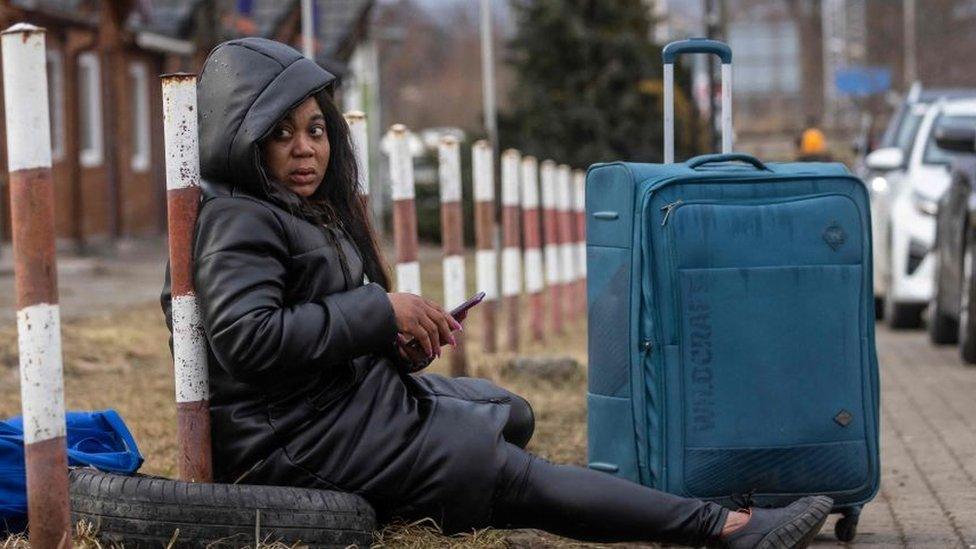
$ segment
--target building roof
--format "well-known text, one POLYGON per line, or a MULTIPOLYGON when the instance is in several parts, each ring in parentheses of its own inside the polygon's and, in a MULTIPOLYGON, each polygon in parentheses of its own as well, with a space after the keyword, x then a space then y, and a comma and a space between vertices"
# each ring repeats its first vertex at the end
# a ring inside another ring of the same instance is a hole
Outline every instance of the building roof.
POLYGON ((343 46, 356 34, 359 26, 368 13, 374 0, 318 0, 318 21, 317 34, 321 44, 319 55, 334 59, 348 57, 348 53, 342 51, 343 46))
MULTIPOLYGON (((243 36, 254 36, 273 37, 290 14, 299 7, 299 0, 216 0, 217 17, 219 21, 218 35, 220 40, 243 36), (243 8, 248 13, 240 13, 243 8)), ((313 0, 319 45, 318 61, 349 57, 344 47, 350 39, 354 39, 361 22, 373 4, 373 0, 313 0)), ((147 20, 133 23, 135 27, 179 39, 191 39, 194 32, 194 21, 197 10, 203 6, 208 0, 144 0, 149 7, 147 20)), ((78 2, 84 0, 46 0, 52 2, 78 2)))
MULTIPOLYGON (((147 33, 181 41, 189 48, 194 41, 199 44, 201 33, 205 36, 202 42, 221 41, 242 36, 260 36, 272 38, 281 30, 281 25, 299 8, 300 0, 134 0, 126 24, 129 29, 137 33, 147 33), (212 17, 215 28, 200 29, 196 27, 212 17)), ((359 40, 374 0, 312 0, 316 25, 317 42, 316 61, 330 69, 344 72, 343 62, 352 54, 352 45, 359 40)), ((99 4, 98 0, 10 0, 15 6, 48 14, 70 22, 97 24, 99 4)))
POLYGON ((183 39, 189 38, 193 31, 194 14, 203 4, 204 0, 151 0, 142 3, 142 9, 135 11, 130 21, 130 26, 137 30, 141 30, 158 33, 172 38, 183 39))

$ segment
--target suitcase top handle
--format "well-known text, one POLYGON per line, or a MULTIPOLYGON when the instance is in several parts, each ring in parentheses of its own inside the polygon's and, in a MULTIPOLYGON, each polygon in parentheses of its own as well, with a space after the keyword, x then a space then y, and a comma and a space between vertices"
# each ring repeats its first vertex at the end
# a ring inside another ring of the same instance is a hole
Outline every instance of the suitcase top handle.
POLYGON ((672 42, 666 45, 662 51, 662 56, 664 64, 672 64, 676 62, 678 56, 683 54, 698 53, 709 53, 714 54, 720 57, 723 64, 732 64, 732 52, 729 46, 723 42, 702 38, 691 38, 689 39, 672 42))
POLYGON ((718 55, 722 60, 721 115, 722 137, 722 153, 732 153, 732 118, 731 111, 732 51, 728 45, 718 41, 701 38, 692 38, 667 44, 662 51, 664 66, 664 163, 674 163, 674 63, 679 55, 690 53, 708 53, 718 55))
POLYGON ((722 162, 739 161, 750 164, 759 170, 766 171, 772 171, 762 161, 750 155, 743 153, 731 153, 727 154, 710 154, 697 156, 690 159, 685 162, 688 167, 692 169, 696 169, 706 164, 722 162))

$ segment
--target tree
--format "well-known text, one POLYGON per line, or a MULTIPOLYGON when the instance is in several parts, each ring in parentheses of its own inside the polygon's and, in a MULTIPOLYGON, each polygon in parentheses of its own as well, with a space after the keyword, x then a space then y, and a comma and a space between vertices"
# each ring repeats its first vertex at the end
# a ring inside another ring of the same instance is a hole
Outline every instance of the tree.
POLYGON ((820 0, 785 0, 788 9, 799 30, 799 41, 801 50, 800 57, 802 81, 801 90, 802 102, 804 110, 804 119, 819 119, 824 110, 824 78, 833 76, 824 74, 822 13, 820 0))
MULTIPOLYGON (((659 161, 663 154, 661 77, 663 73, 660 48, 650 41, 651 17, 646 3, 641 0, 514 0, 513 7, 518 25, 510 46, 510 64, 514 73, 514 82, 509 98, 510 110, 500 117, 501 142, 504 147, 516 147, 524 153, 584 167, 596 162, 614 160, 659 161)), ((690 101, 686 100, 688 76, 684 70, 676 69, 679 99, 676 106, 677 156, 681 158, 697 151, 702 125, 690 101)))

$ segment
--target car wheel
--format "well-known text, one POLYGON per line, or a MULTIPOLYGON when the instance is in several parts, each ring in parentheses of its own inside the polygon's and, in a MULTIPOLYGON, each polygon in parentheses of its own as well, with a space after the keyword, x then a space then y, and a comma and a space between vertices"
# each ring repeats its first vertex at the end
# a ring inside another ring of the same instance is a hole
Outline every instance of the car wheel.
POLYGON ((972 239, 967 239, 963 262, 963 271, 960 307, 959 332, 960 353, 963 360, 967 363, 976 363, 976 326, 973 325, 973 321, 976 317, 976 301, 972 298, 976 294, 975 281, 973 276, 976 242, 972 239))
POLYGON ((885 314, 889 327, 897 330, 919 328, 921 325, 921 315, 924 305, 909 303, 899 303, 892 301, 886 308, 885 314))
POLYGON ((936 251, 935 264, 934 295, 929 307, 928 331, 931 343, 936 345, 953 344, 958 342, 959 330, 958 321, 954 318, 946 314, 941 304, 941 262, 936 251))

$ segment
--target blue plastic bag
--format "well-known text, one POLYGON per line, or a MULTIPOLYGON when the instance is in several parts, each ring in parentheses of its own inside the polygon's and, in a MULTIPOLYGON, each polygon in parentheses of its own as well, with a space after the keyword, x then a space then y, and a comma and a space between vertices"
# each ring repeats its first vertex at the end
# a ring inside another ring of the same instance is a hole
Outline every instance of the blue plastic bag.
MULTIPOLYGON (((92 466, 102 471, 126 474, 133 474, 144 462, 134 439, 119 414, 114 409, 94 412, 68 412, 66 416, 67 432, 66 441, 69 466, 92 466)), ((22 416, 0 422, 0 531, 19 532, 25 527, 27 515, 26 476, 22 416)))

